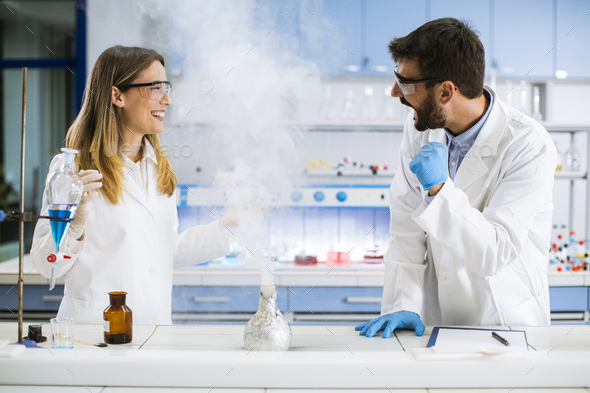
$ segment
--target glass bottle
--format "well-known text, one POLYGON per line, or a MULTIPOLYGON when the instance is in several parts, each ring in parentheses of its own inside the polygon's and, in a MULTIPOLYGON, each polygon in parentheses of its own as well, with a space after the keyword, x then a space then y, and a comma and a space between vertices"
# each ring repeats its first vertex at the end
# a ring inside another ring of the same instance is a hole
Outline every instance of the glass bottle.
POLYGON ((343 107, 342 113, 341 115, 342 119, 347 120, 352 120, 356 118, 356 106, 354 102, 354 94, 353 89, 349 87, 347 90, 346 97, 343 107))
POLYGON ((326 119, 330 120, 334 119, 335 115, 335 109, 333 101, 330 87, 326 86, 324 88, 324 100, 321 107, 320 116, 321 119, 326 119))
POLYGON ((540 90, 538 86, 534 86, 533 89, 533 112, 531 116, 534 119, 538 121, 543 121, 543 117, 540 111, 540 90))
MULTIPOLYGON (((63 219, 73 219, 83 192, 84 184, 74 169, 74 159, 78 151, 74 149, 62 148, 63 156, 63 164, 59 169, 48 176, 45 187, 45 195, 48 206, 48 214, 50 217, 63 219)), ((70 226, 70 221, 62 221, 50 220, 50 224, 52 232, 54 244, 54 250, 56 257, 52 267, 50 283, 50 291, 55 285, 55 272, 57 263, 63 256, 59 251, 61 245, 70 226)))
POLYGON ((109 292, 110 304, 105 310, 103 314, 104 324, 104 341, 108 344, 119 344, 130 343, 132 340, 132 310, 125 304, 126 298, 126 292, 117 291, 119 292, 109 292))
POLYGON ((528 115, 529 113, 527 103, 527 85, 525 81, 521 81, 520 83, 521 87, 521 112, 528 115))
POLYGON ((381 119, 391 121, 396 120, 396 110, 395 101, 391 95, 391 91, 386 85, 384 89, 384 94, 382 107, 381 112, 381 119))
POLYGON ((365 88, 365 94, 361 110, 361 116, 363 120, 375 120, 377 117, 377 113, 373 96, 373 89, 370 85, 365 88))
POLYGON ((579 171, 580 169, 580 154, 576 148, 575 145, 575 141, 572 139, 570 143, 570 149, 567 151, 566 156, 566 164, 567 170, 572 171, 579 171))

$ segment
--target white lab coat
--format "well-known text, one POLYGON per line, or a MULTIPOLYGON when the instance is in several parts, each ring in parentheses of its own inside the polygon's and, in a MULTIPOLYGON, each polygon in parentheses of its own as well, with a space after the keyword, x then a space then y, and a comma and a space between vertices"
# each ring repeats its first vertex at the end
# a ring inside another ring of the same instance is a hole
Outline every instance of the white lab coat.
POLYGON ((546 130, 537 122, 500 101, 493 89, 486 87, 494 96, 494 105, 474 144, 464 159, 453 182, 450 177, 429 205, 425 200, 426 192, 408 166, 422 146, 431 141, 447 144, 444 129, 420 132, 415 129, 411 115, 406 120, 400 154, 400 164, 390 189, 391 219, 391 244, 385 256, 386 271, 382 307, 382 315, 406 309, 419 314, 425 324, 464 325, 550 325, 547 268, 553 206, 552 193, 556 163, 556 149, 546 130))
MULTIPOLYGON (((136 165, 128 161, 133 170, 124 169, 124 191, 118 205, 112 205, 101 196, 90 202, 95 206, 89 213, 83 240, 78 241, 67 236, 62 245, 62 251, 73 258, 58 263, 57 276, 65 275, 65 294, 57 315, 73 317, 76 323, 101 324, 103 320, 103 311, 109 304, 108 291, 127 291, 127 304, 132 310, 134 324, 171 324, 171 304, 173 268, 207 261, 229 254, 229 240, 218 220, 207 225, 191 227, 179 235, 176 198, 161 194, 157 188, 156 156, 153 147, 147 142, 146 157, 136 165)), ((49 220, 39 220, 35 229, 31 253, 35 267, 44 277, 50 277, 51 265, 46 259, 54 247, 49 220)), ((63 155, 56 155, 50 166, 50 173, 59 168, 63 161, 63 155)), ((47 204, 44 196, 42 214, 47 215, 47 204)))

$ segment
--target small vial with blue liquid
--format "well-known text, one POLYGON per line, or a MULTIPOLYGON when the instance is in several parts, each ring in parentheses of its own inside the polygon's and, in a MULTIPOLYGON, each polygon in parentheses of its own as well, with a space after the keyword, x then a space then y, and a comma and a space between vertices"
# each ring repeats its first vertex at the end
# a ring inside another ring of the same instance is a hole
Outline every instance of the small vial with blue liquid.
MULTIPOLYGON (((74 159, 78 151, 74 149, 62 148, 64 158, 63 163, 60 169, 50 174, 47 179, 45 187, 45 194, 48 206, 48 215, 53 218, 68 219, 73 219, 82 195, 84 187, 82 180, 75 171, 74 166, 74 159)), ((55 273, 58 260, 63 259, 63 254, 60 253, 60 247, 70 226, 70 221, 66 221, 50 220, 54 244, 54 249, 57 259, 53 262, 50 285, 50 290, 54 288, 55 284, 55 273)))

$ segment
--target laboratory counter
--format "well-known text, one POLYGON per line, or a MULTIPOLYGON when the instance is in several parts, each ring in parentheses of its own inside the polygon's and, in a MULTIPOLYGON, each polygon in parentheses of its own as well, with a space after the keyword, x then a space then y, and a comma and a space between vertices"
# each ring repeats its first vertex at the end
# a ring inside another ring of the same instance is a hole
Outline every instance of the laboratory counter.
MULTIPOLYGON (((345 267, 335 267, 320 263, 310 266, 298 266, 291 262, 276 263, 276 269, 274 273, 275 284, 279 286, 370 287, 382 287, 384 279, 384 264, 373 265, 355 262, 345 267)), ((186 267, 173 270, 173 286, 258 286, 260 282, 260 275, 255 265, 239 266, 226 266, 217 260, 206 264, 186 267)), ((551 269, 548 273, 549 286, 590 286, 590 271, 565 271, 561 272, 551 269)), ((0 263, 0 285, 15 285, 18 280, 18 257, 10 260, 0 263)), ((30 254, 26 254, 24 258, 24 285, 48 285, 50 280, 40 275, 33 265, 30 254)), ((65 282, 65 277, 56 278, 56 284, 62 286, 65 282)))
MULTIPOLYGON (((525 329, 528 337, 529 351, 513 354, 437 353, 425 348, 433 327, 428 327, 422 337, 416 337, 413 331, 398 331, 389 339, 360 337, 352 326, 292 326, 293 338, 288 352, 258 352, 245 349, 242 337, 244 325, 207 325, 135 326, 133 343, 100 348, 92 345, 103 340, 103 327, 99 325, 75 325, 74 330, 74 349, 51 349, 48 342, 39 344, 44 348, 28 348, 18 357, 0 359, 0 384, 0 391, 52 391, 44 386, 77 387, 79 391, 99 392, 132 391, 132 387, 198 388, 203 392, 244 389, 257 392, 287 389, 352 389, 346 391, 402 391, 407 388, 416 393, 444 389, 447 393, 460 389, 496 388, 505 393, 543 387, 558 389, 553 391, 585 392, 590 383, 590 326, 506 327, 505 329, 525 329), (12 385, 39 386, 20 390, 12 385)), ((0 340, 16 341, 17 323, 0 323, 0 340)), ((43 325, 43 335, 50 336, 50 326, 43 325)), ((61 392, 70 392, 65 388, 59 388, 61 392)))

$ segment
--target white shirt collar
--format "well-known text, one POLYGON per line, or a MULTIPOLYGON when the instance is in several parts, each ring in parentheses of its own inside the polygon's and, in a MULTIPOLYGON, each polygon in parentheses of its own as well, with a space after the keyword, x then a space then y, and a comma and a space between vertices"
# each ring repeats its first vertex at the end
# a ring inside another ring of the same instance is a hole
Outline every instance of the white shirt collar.
POLYGON ((126 156, 124 156, 125 165, 132 168, 137 166, 142 162, 148 160, 146 159, 151 159, 156 166, 158 163, 157 156, 155 150, 151 144, 148 140, 144 138, 145 147, 144 150, 144 154, 141 160, 136 163, 131 160, 126 156))

